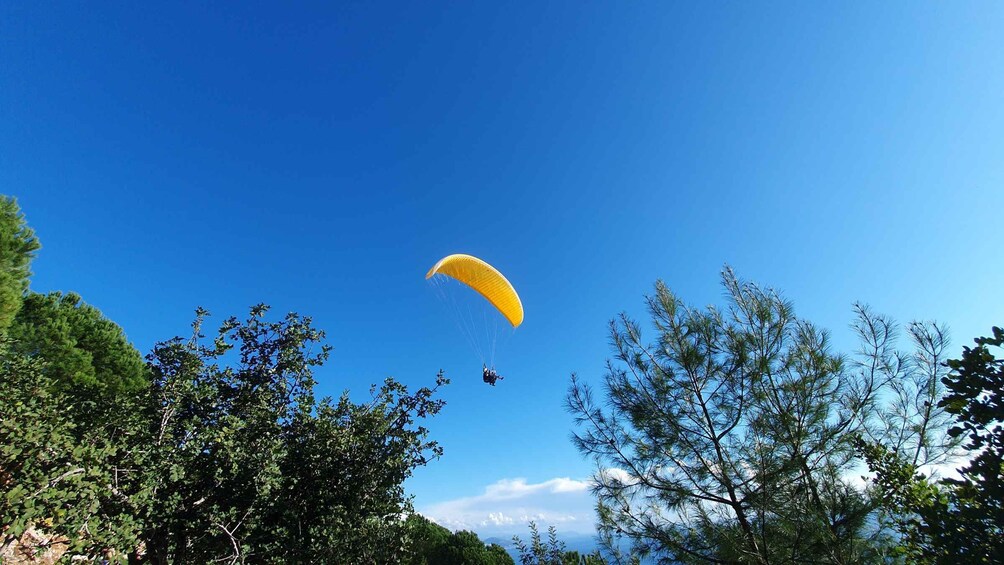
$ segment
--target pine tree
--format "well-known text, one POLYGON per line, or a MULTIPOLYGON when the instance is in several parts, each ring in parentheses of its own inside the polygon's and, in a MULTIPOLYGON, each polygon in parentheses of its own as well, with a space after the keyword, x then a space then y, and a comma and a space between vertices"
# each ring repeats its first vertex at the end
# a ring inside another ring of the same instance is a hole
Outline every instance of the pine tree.
POLYGON ((726 309, 688 307, 660 281, 648 304, 655 332, 652 342, 644 342, 640 325, 625 315, 610 324, 615 360, 610 362, 604 380, 604 402, 575 377, 566 402, 579 427, 573 439, 580 452, 594 460, 600 534, 612 544, 625 537, 637 553, 683 562, 773 563, 778 562, 851 563, 873 560, 888 549, 886 533, 874 525, 875 505, 864 489, 850 479, 860 463, 854 440, 866 435, 931 463, 951 450, 940 409, 931 408, 938 394, 939 360, 946 342, 942 328, 928 323, 910 326, 918 351, 912 358, 894 350, 895 325, 859 306, 857 328, 863 340, 862 354, 852 362, 831 350, 828 333, 795 316, 792 305, 775 292, 740 280, 728 269, 722 277, 729 303, 726 309), (900 404, 879 410, 885 396, 900 404))
POLYGON ((23 295, 27 291, 31 274, 30 265, 40 244, 33 231, 27 224, 15 198, 0 194, 0 334, 5 333, 20 309, 23 295))

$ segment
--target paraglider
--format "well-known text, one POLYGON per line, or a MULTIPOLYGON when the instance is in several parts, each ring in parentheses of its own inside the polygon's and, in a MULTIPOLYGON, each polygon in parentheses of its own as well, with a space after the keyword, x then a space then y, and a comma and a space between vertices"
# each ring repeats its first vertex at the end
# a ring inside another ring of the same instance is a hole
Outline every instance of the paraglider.
POLYGON ((495 386, 496 380, 503 380, 504 378, 495 371, 494 368, 489 368, 485 365, 483 365, 483 381, 491 386, 495 386))
POLYGON ((443 258, 434 265, 427 273, 426 280, 438 274, 451 277, 467 285, 482 295, 504 315, 514 328, 522 323, 524 315, 521 301, 511 283, 496 269, 486 262, 473 256, 462 254, 454 254, 443 258))
POLYGON ((524 314, 521 300, 512 285, 495 267, 476 257, 464 254, 453 254, 440 259, 425 275, 442 299, 451 306, 459 327, 482 360, 483 366, 483 381, 493 386, 503 378, 494 370, 494 356, 499 335, 515 329, 523 322, 524 314), (466 288, 453 289, 449 285, 459 283, 466 288), (471 289, 481 296, 474 296, 475 303, 471 303, 471 289), (499 328, 502 324, 511 328, 499 328))

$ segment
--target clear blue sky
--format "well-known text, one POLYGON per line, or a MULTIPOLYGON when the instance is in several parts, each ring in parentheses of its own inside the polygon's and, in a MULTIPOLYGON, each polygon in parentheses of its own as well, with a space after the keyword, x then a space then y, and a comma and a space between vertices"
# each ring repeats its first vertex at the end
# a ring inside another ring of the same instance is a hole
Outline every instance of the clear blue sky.
POLYGON ((475 519, 488 511, 515 514, 572 491, 582 497, 564 512, 589 511, 580 482, 592 471, 568 443, 571 419, 561 407, 570 372, 595 383, 608 355, 606 321, 623 309, 641 316, 642 297, 660 276, 693 304, 721 302, 718 272, 728 262, 743 276, 782 289, 801 314, 831 329, 845 346, 852 301, 861 300, 902 320, 935 318, 951 325, 957 346, 1003 321, 1001 235, 1004 176, 1004 9, 1000 3, 747 3, 583 2, 351 4, 255 3, 231 6, 9 2, 0 7, 0 191, 17 196, 45 246, 35 266, 34 291, 75 290, 121 325, 144 353, 158 340, 185 333, 196 305, 225 317, 260 301, 311 315, 328 333, 335 355, 318 376, 321 393, 358 392, 389 374, 415 387, 430 383, 441 367, 454 382, 444 392, 449 406, 429 425, 447 453, 407 483, 419 507, 491 533, 475 519), (496 361, 506 380, 494 389, 481 383, 479 364, 422 278, 435 259, 452 252, 475 253, 500 267, 521 292, 527 319, 496 361))

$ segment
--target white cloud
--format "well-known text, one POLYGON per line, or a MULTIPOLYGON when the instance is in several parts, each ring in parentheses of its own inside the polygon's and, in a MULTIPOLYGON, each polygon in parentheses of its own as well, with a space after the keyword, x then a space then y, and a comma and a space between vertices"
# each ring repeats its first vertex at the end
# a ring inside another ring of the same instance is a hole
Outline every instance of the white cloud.
MULTIPOLYGON (((525 539, 528 535, 527 523, 533 519, 543 531, 550 525, 556 526, 560 534, 595 534, 595 521, 594 500, 590 491, 596 480, 613 481, 629 484, 637 482, 626 470, 618 468, 605 468, 592 478, 580 480, 566 477, 557 477, 537 483, 528 482, 525 478, 501 479, 484 487, 480 494, 439 502, 418 508, 419 513, 450 530, 473 530, 483 538, 496 536, 506 538, 516 534, 525 539)), ((845 477, 857 488, 865 488, 871 478, 866 468, 860 466, 849 471, 845 477)), ((946 464, 936 469, 943 474, 951 474, 953 470, 946 464)))
POLYGON ((473 530, 484 537, 494 535, 508 536, 514 534, 525 536, 527 532, 527 523, 533 519, 543 528, 554 524, 561 533, 592 533, 594 529, 593 501, 589 491, 591 481, 559 477, 537 483, 529 483, 523 478, 503 479, 486 486, 482 494, 436 503, 419 509, 420 513, 443 526, 454 530, 465 529, 473 530))
POLYGON ((626 470, 612 467, 610 468, 606 468, 601 470, 598 478, 605 483, 616 481, 625 485, 630 485, 636 483, 636 479, 629 474, 626 470))
POLYGON ((490 523, 497 526, 513 524, 515 520, 511 517, 506 515, 501 512, 496 513, 489 513, 488 520, 484 523, 490 523))
POLYGON ((590 484, 586 481, 580 481, 567 478, 555 478, 541 483, 529 484, 522 478, 502 479, 487 487, 484 494, 478 497, 472 497, 490 500, 506 500, 544 493, 554 493, 577 492, 588 490, 590 484))

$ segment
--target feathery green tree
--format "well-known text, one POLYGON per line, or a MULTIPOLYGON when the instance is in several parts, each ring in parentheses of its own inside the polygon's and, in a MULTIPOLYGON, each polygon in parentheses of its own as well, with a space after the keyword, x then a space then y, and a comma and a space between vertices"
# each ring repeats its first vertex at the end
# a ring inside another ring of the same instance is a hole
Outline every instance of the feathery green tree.
MULTIPOLYGON (((566 402, 578 425, 573 441, 581 452, 594 460, 600 534, 607 539, 628 538, 637 553, 683 562, 769 563, 776 562, 857 563, 881 558, 889 548, 886 533, 874 527, 875 505, 851 477, 859 463, 854 440, 865 434, 916 452, 929 463, 951 450, 951 442, 935 424, 942 415, 927 402, 945 340, 918 343, 917 363, 894 349, 895 328, 891 322, 859 306, 856 327, 863 339, 862 355, 852 363, 831 350, 827 333, 794 315, 792 305, 773 291, 742 281, 726 268, 722 281, 730 303, 726 310, 689 308, 660 281, 648 303, 656 334, 651 344, 643 341, 641 327, 625 315, 610 325, 616 362, 610 362, 604 381, 606 402, 597 401, 591 388, 574 379, 566 402), (919 391, 920 397, 905 403, 906 418, 878 407, 892 380, 916 379, 901 390, 903 399, 919 391), (929 429, 915 429, 917 410, 928 411, 929 429)), ((920 323, 918 332, 944 336, 939 327, 920 323)))
POLYGON ((542 536, 535 521, 530 521, 528 526, 530 531, 529 544, 516 535, 513 536, 513 541, 519 554, 521 565, 606 565, 607 561, 602 557, 598 551, 590 554, 581 554, 577 551, 567 550, 565 543, 559 540, 556 527, 552 525, 548 527, 546 541, 542 536))
POLYGON ((113 395, 119 393, 134 393, 145 388, 149 382, 148 374, 141 354, 127 339, 121 327, 107 318, 96 308, 83 302, 80 296, 74 293, 53 292, 46 294, 31 293, 27 295, 9 333, 20 352, 46 360, 45 369, 63 392, 75 395, 113 395))
POLYGON ((27 291, 31 274, 30 265, 40 245, 33 231, 27 224, 15 198, 0 194, 0 334, 4 333, 13 321, 15 316, 20 309, 23 295, 27 291))

